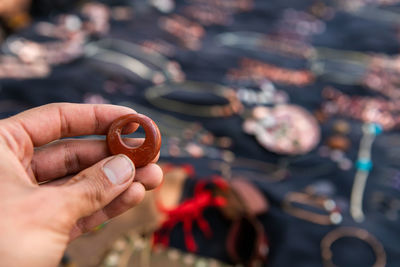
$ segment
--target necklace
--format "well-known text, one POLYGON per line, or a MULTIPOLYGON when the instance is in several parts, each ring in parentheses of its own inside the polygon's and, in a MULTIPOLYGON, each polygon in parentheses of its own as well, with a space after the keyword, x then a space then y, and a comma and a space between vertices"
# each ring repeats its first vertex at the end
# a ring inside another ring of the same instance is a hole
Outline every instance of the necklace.
POLYGON ((202 45, 202 40, 206 32, 203 26, 196 22, 190 20, 180 15, 175 14, 168 17, 163 17, 159 18, 159 23, 160 28, 173 36, 177 38, 180 43, 184 48, 195 51, 200 49, 202 45))
POLYGON ((238 69, 230 69, 227 74, 227 79, 234 82, 253 81, 261 81, 267 79, 278 83, 297 86, 302 87, 311 84, 315 79, 315 75, 311 71, 307 70, 296 70, 288 69, 263 62, 258 60, 248 58, 244 58, 240 60, 238 69))
POLYGON ((331 87, 327 87, 323 89, 322 96, 328 100, 323 103, 322 108, 323 113, 329 115, 338 114, 360 120, 366 123, 375 123, 381 125, 384 130, 390 130, 399 126, 398 125, 400 120, 400 102, 395 100, 387 100, 383 98, 378 98, 358 96, 349 96, 331 87))
POLYGON ((312 57, 316 52, 314 48, 306 43, 301 41, 286 39, 284 39, 281 37, 270 36, 255 32, 228 32, 226 33, 222 33, 216 36, 215 39, 218 45, 249 50, 258 51, 256 52, 263 51, 267 52, 269 51, 277 53, 286 57, 291 57, 305 59, 312 57))
POLYGON ((219 25, 230 25, 233 21, 233 17, 236 13, 244 11, 250 11, 254 6, 253 0, 233 0, 229 1, 213 0, 191 0, 189 5, 184 8, 182 12, 188 17, 198 21, 204 26, 219 25))
POLYGON ((17 58, 9 56, 0 56, 0 79, 5 78, 24 79, 42 77, 46 77, 50 72, 50 67, 46 63, 42 62, 37 62, 34 64, 27 64, 17 58))
POLYGON ((254 4, 254 0, 233 0, 229 1, 221 0, 189 0, 190 3, 202 4, 203 5, 211 6, 215 8, 224 10, 232 12, 235 11, 250 11, 253 7, 254 4))

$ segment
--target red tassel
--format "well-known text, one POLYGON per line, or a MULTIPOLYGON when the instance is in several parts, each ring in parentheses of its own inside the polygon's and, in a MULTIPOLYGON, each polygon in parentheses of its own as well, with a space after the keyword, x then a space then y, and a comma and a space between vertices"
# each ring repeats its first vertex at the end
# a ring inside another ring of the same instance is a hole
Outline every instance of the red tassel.
POLYGON ((209 239, 212 237, 212 231, 210 227, 208 222, 205 220, 203 216, 201 216, 197 219, 197 223, 199 227, 205 236, 209 239))
MULTIPOLYGON (((154 235, 154 243, 160 243, 168 247, 170 241, 169 237, 171 232, 175 225, 181 222, 183 223, 184 239, 187 250, 191 252, 197 251, 197 246, 192 231, 193 223, 196 222, 203 234, 208 238, 212 238, 212 231, 210 226, 203 216, 204 209, 211 206, 215 206, 218 207, 226 205, 226 199, 221 196, 213 196, 213 192, 209 189, 206 188, 208 182, 204 181, 200 181, 195 187, 194 192, 194 196, 191 198, 186 200, 177 207, 170 210, 163 209, 160 204, 160 210, 166 213, 167 217, 161 227, 154 235)), ((228 188, 228 183, 218 176, 212 182, 221 189, 228 188)))

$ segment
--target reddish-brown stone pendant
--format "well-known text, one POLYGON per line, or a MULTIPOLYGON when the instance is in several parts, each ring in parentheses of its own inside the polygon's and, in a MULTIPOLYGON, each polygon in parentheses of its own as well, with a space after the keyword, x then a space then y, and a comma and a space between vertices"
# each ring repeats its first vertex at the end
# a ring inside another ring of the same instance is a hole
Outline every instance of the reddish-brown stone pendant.
POLYGON ((160 150, 161 144, 161 135, 159 130, 156 124, 148 117, 144 115, 140 114, 128 114, 117 119, 113 122, 109 129, 107 136, 107 142, 109 150, 113 154, 124 154, 130 158, 133 162, 137 168, 142 167, 148 164, 156 157, 160 150), (140 146, 135 148, 129 146, 124 143, 121 137, 121 132, 124 127, 125 126, 132 122, 137 123, 142 126, 145 132, 146 137, 144 143, 140 146))

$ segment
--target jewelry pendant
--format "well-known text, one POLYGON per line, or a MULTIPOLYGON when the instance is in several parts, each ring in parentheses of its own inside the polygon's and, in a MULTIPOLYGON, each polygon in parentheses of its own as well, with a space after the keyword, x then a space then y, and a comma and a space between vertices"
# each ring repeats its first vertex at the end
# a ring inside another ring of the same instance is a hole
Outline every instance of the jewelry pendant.
POLYGON ((110 150, 112 154, 124 154, 132 160, 136 167, 142 167, 146 165, 152 161, 157 155, 160 150, 161 146, 161 135, 159 130, 156 124, 151 119, 144 115, 140 114, 129 114, 119 118, 113 122, 109 129, 107 136, 107 143, 110 150), (140 146, 136 148, 130 147, 125 144, 121 138, 121 133, 123 128, 128 124, 133 122, 140 124, 143 128, 145 132, 146 136, 144 143, 140 146))
POLYGON ((320 130, 316 120, 307 110, 295 105, 280 105, 273 108, 263 107, 257 107, 252 110, 252 117, 244 121, 243 128, 246 133, 247 133, 255 136, 260 145, 267 149, 276 153, 283 154, 296 155, 308 153, 310 151, 316 146, 320 139, 320 130))

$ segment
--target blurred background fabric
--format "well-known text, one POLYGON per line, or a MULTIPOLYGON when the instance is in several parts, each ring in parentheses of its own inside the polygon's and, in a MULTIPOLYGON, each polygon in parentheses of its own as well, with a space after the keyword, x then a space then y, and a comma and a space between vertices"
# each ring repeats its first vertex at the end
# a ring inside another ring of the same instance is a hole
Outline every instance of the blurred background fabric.
MULTIPOLYGON (((332 261, 338 266, 400 266, 400 137, 399 132, 400 112, 400 3, 396 0, 308 0, 304 1, 282 0, 183 0, 53 1, 43 0, 23 1, 13 8, 6 8, 7 1, 0 1, 0 117, 4 118, 33 107, 53 102, 108 103, 128 106, 151 117, 159 126, 163 137, 160 162, 177 166, 190 166, 191 172, 182 189, 174 192, 182 202, 195 196, 196 184, 215 175, 229 182, 240 177, 260 191, 268 208, 255 216, 268 242, 267 259, 262 260, 262 266, 329 266, 332 261)), ((197 247, 193 254, 216 259, 231 264, 236 263, 226 246, 232 224, 219 209, 209 206, 202 212, 213 233, 210 240, 195 222, 191 230, 197 247)), ((168 246, 189 251, 181 221, 177 221, 169 235, 168 246)), ((111 237, 100 245, 109 248, 125 228, 109 227, 111 237)), ((141 209, 134 216, 146 213, 146 209, 141 209)), ((129 223, 122 223, 129 230, 129 223)))

